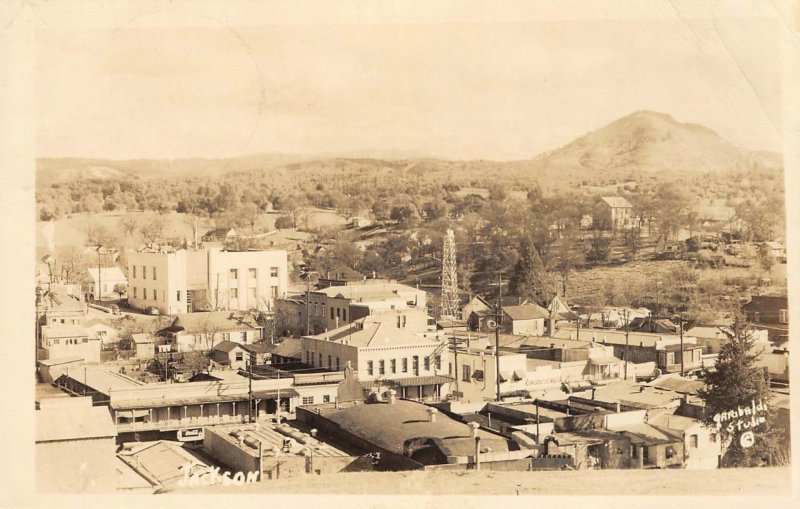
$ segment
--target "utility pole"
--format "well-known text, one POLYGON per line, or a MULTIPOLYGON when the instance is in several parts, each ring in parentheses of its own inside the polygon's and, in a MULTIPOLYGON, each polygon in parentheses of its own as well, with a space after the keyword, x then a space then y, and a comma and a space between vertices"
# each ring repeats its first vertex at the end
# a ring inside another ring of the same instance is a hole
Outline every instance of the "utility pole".
POLYGON ((624 314, 625 326, 625 352, 624 377, 626 381, 628 378, 629 349, 629 333, 630 329, 628 316, 629 312, 626 307, 624 314))
POLYGON ((248 423, 253 423, 252 406, 252 362, 253 364, 252 353, 248 359, 247 363, 248 379, 248 423))
POLYGON ((680 324, 679 322, 680 338, 680 349, 681 371, 681 377, 685 376, 684 375, 684 359, 683 336, 683 312, 681 312, 679 316, 680 324))
POLYGON ((495 350, 496 372, 496 390, 497 394, 496 397, 498 401, 501 399, 500 378, 500 367, 499 344, 499 339, 502 316, 502 271, 498 275, 498 282, 497 280, 498 292, 497 305, 495 309, 495 350))

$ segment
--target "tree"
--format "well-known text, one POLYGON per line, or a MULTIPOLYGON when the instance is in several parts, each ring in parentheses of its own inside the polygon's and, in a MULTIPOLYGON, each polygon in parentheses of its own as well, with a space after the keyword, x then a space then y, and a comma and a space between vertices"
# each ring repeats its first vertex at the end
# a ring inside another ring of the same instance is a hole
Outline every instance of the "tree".
POLYGON ((294 228, 294 221, 291 216, 287 215, 282 215, 277 218, 275 222, 275 227, 278 229, 287 229, 294 228))
POLYGON ((749 467, 767 464, 782 464, 787 461, 784 438, 781 431, 774 426, 775 415, 771 409, 760 415, 748 415, 754 405, 769 405, 770 396, 768 376, 764 370, 755 365, 759 353, 754 353, 754 343, 751 332, 747 330, 741 315, 735 318, 731 332, 725 332, 729 340, 721 348, 713 371, 706 376, 706 386, 698 393, 705 403, 706 411, 705 425, 717 428, 723 449, 721 467, 749 467), (755 439, 751 447, 743 447, 743 434, 752 431, 755 439), (756 425, 746 429, 741 425, 743 420, 748 423, 754 422, 756 425), (763 422, 759 422, 758 417, 764 417, 763 422), (731 418, 732 410, 737 415, 731 418))
POLYGON ((509 289, 513 295, 527 299, 535 300, 537 303, 546 305, 549 297, 551 298, 547 272, 532 239, 524 238, 521 245, 519 258, 513 270, 509 289))
POLYGON ((123 295, 127 294, 127 284, 121 283, 117 283, 114 287, 113 291, 119 295, 121 299, 123 295))
POLYGON ((765 243, 759 244, 758 253, 758 260, 761 267, 764 272, 768 274, 772 268, 774 264, 774 259, 771 252, 769 246, 765 243))
POLYGON ((136 232, 138 228, 138 222, 137 218, 133 215, 127 215, 120 220, 120 226, 123 232, 128 237, 132 237, 136 232))
POLYGON ((86 270, 89 264, 88 256, 75 246, 69 246, 58 249, 56 257, 61 266, 61 281, 67 284, 80 283, 84 282, 86 275, 86 270))
POLYGON ((165 221, 163 217, 159 215, 153 215, 141 226, 140 231, 143 238, 146 243, 154 243, 161 239, 164 235, 165 225, 165 221))

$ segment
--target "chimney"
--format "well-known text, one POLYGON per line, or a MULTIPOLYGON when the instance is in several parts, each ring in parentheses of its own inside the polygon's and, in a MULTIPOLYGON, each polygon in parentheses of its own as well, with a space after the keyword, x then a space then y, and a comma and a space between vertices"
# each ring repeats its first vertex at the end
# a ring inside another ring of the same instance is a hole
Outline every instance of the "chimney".
POLYGON ((470 438, 474 438, 472 439, 478 438, 478 429, 480 425, 476 422, 473 421, 468 423, 468 425, 470 428, 470 438))
MULTIPOLYGON (((391 404, 395 404, 396 400, 396 391, 393 389, 389 389, 388 394, 388 403, 391 404)), ((434 421, 430 419, 429 419, 432 423, 434 421)))
POLYGON ((436 415, 439 411, 435 408, 430 407, 426 409, 426 410, 428 414, 428 421, 432 423, 436 423, 436 415))

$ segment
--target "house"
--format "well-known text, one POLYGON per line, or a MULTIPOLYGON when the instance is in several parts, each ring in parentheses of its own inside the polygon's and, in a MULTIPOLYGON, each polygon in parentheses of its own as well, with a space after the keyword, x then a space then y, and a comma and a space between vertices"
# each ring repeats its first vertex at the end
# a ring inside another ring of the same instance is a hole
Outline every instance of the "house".
POLYGON ((300 339, 292 338, 285 338, 279 343, 267 349, 270 354, 272 364, 283 364, 301 362, 303 357, 302 353, 303 351, 302 343, 300 339))
POLYGON ((683 440, 683 467, 692 470, 718 469, 721 453, 721 442, 715 429, 705 426, 701 420, 675 414, 670 410, 649 410, 647 417, 647 424, 675 436, 680 436, 683 440))
POLYGON ((109 267, 93 268, 91 267, 87 269, 89 284, 85 292, 89 294, 89 300, 95 300, 116 299, 120 298, 120 294, 115 291, 122 288, 127 288, 128 281, 122 271, 119 267, 109 267))
POLYGON ((554 333, 553 338, 564 339, 590 340, 599 344, 614 346, 614 356, 634 364, 652 363, 662 374, 680 372, 682 367, 685 372, 697 371, 703 367, 703 347, 697 344, 696 338, 686 335, 682 339, 676 334, 659 334, 602 329, 582 328, 578 329, 563 327, 554 333), (683 357, 683 366, 680 365, 683 357))
POLYGON ((234 251, 213 248, 206 250, 139 250, 128 255, 130 283, 128 298, 132 307, 143 309, 149 307, 156 307, 161 314, 171 315, 201 311, 237 310, 242 311, 257 309, 264 312, 274 309, 276 299, 284 297, 288 290, 288 253, 284 250, 268 250, 234 251))
POLYGON ((742 310, 746 315, 747 321, 757 324, 788 324, 788 300, 787 296, 752 296, 750 301, 742 306, 742 310))
POLYGON ((41 294, 39 299, 40 325, 74 325, 79 326, 83 324, 88 314, 88 306, 78 298, 58 289, 52 289, 41 294))
POLYGON ((360 318, 349 324, 318 335, 306 336, 301 339, 302 351, 302 361, 309 366, 339 371, 349 363, 358 371, 358 379, 366 390, 380 395, 391 387, 396 388, 399 397, 437 400, 447 393, 452 378, 449 366, 444 363, 447 343, 439 338, 435 331, 427 332, 427 311, 423 308, 405 308, 392 310, 360 318))
POLYGON ((45 359, 54 359, 72 357, 79 357, 90 363, 96 363, 100 362, 101 341, 94 337, 90 338, 86 331, 77 325, 46 325, 41 328, 42 334, 42 347, 45 359))
POLYGON ((149 359, 154 357, 155 349, 154 338, 149 334, 138 333, 130 335, 136 351, 135 357, 142 359, 149 359))
MULTIPOLYGON (((722 325, 716 326, 695 326, 686 331, 686 335, 691 336, 696 338, 697 344, 703 346, 705 354, 718 354, 722 346, 727 343, 734 333, 732 329, 728 326, 722 325)), ((753 353, 760 353, 772 349, 772 345, 769 340, 769 335, 767 330, 756 328, 749 324, 745 329, 754 342, 754 346, 753 353)))
POLYGON ((71 398, 42 399, 35 414, 35 451, 36 485, 37 491, 48 493, 111 493, 117 488, 115 464, 116 439, 117 433, 107 407, 93 407, 91 397, 75 397, 71 398))
POLYGON ((361 216, 353 216, 348 219, 348 225, 353 228, 364 228, 372 225, 373 224, 372 220, 367 217, 361 216))
POLYGON ((786 295, 781 296, 752 296, 750 301, 743 305, 741 309, 745 313, 747 321, 752 323, 760 328, 768 331, 769 340, 776 346, 781 346, 787 343, 789 330, 788 325, 788 299, 786 295))
POLYGON ((768 241, 764 243, 765 248, 766 246, 767 251, 771 256, 777 260, 782 263, 786 263, 786 249, 782 243, 774 241, 768 241))
POLYGON ((83 327, 88 336, 92 339, 99 340, 103 347, 116 343, 119 339, 119 330, 104 321, 104 320, 93 318, 84 323, 83 327))
POLYGON ((549 319, 549 312, 545 309, 533 303, 514 306, 507 306, 502 308, 503 316, 502 326, 505 331, 515 335, 526 335, 543 336, 545 333, 545 321, 549 319))
POLYGON ((224 340, 214 346, 211 352, 211 357, 216 363, 229 366, 233 369, 246 369, 250 358, 250 353, 244 348, 242 344, 224 340))
POLYGON ((202 236, 202 242, 223 242, 234 239, 236 236, 236 230, 232 228, 217 228, 210 230, 202 236))
POLYGON ((603 214, 598 217, 593 217, 594 222, 601 221, 608 225, 609 229, 616 230, 629 229, 635 227, 635 222, 632 213, 633 206, 623 197, 613 196, 615 197, 602 197, 597 206, 598 214, 603 214))
MULTIPOLYGON (((462 315, 462 319, 469 321, 471 318, 473 312, 482 311, 492 311, 493 313, 494 306, 481 296, 475 295, 465 304, 461 307, 462 315)), ((478 330, 478 326, 474 327, 471 326, 471 330, 478 330)))
POLYGON ((262 327, 249 315, 232 313, 224 311, 178 314, 171 325, 155 333, 165 338, 173 345, 172 351, 180 352, 198 350, 210 350, 221 341, 229 341, 242 344, 253 343, 262 340, 262 327))

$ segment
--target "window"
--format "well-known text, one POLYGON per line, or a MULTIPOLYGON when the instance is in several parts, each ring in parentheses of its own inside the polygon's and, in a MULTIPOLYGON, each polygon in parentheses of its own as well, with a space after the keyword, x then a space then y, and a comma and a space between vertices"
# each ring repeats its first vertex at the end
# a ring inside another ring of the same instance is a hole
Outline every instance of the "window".
POLYGON ((323 403, 329 403, 330 401, 330 395, 323 395, 323 403))
POLYGON ((222 333, 222 338, 227 341, 230 340, 230 333, 224 332, 226 333, 222 333))
POLYGON ((279 275, 279 268, 277 267, 270 267, 270 276, 273 277, 278 277, 279 275))
POLYGON ((322 367, 323 361, 323 357, 322 353, 319 353, 318 356, 318 364, 321 368, 322 367))
POLYGON ((339 371, 340 369, 340 362, 339 357, 336 357, 336 371, 339 371))
POLYGON ((243 353, 241 352, 236 352, 235 356, 235 360, 238 361, 242 361, 243 359, 243 353))
POLYGON ((156 266, 152 267, 152 273, 153 277, 152 278, 153 280, 157 280, 157 276, 156 267, 154 267, 156 266))
POLYGON ((669 446, 666 449, 666 459, 672 459, 675 455, 675 451, 673 447, 669 446))
POLYGON ((422 358, 424 359, 423 369, 427 371, 431 370, 430 369, 430 358, 426 356, 426 357, 422 358))
POLYGON ((248 271, 249 280, 251 281, 255 281, 257 278, 257 269, 255 268, 249 268, 248 271))
POLYGON ((61 318, 63 319, 60 319, 61 324, 65 324, 65 319, 61 318))
POLYGON ((176 298, 176 299, 179 303, 181 300, 181 291, 177 291, 176 298))
POLYGON ((698 446, 698 435, 693 433, 690 437, 689 444, 690 448, 697 448, 698 446))
POLYGON ((238 289, 236 288, 231 288, 230 291, 230 298, 233 299, 237 299, 238 297, 238 289))
POLYGON ((397 316, 397 328, 401 328, 401 317, 399 316, 397 316))
POLYGON ((147 275, 146 266, 142 266, 142 279, 147 279, 147 275))
POLYGON ((402 361, 402 372, 405 373, 408 371, 408 360, 407 358, 403 358, 402 361))
POLYGON ((307 405, 314 404, 314 397, 312 396, 308 396, 310 397, 302 397, 302 403, 303 405, 307 405))
POLYGON ((51 344, 56 345, 57 345, 61 342, 60 341, 59 339, 53 339, 51 343, 51 344))
POLYGON ((440 370, 441 368, 441 355, 436 355, 435 358, 435 369, 440 370))
POLYGON ((232 280, 237 280, 238 278, 238 269, 230 269, 229 274, 229 278, 232 280))
POLYGON ((756 312, 758 311, 754 312, 754 320, 755 322, 759 322, 760 320, 760 312, 756 312))
POLYGON ((420 374, 419 373, 419 357, 417 356, 413 356, 412 361, 412 365, 413 373, 416 375, 420 374))
POLYGON ((278 287, 276 286, 272 286, 270 287, 271 297, 276 298, 278 295, 278 287))
POLYGON ((249 297, 252 301, 256 301, 257 299, 257 288, 255 287, 253 287, 249 289, 249 297))
POLYGON ((347 322, 347 309, 343 309, 342 312, 342 317, 343 321, 347 322))
POLYGON ((379 363, 379 375, 384 375, 385 373, 385 362, 384 360, 380 360, 379 363))
POLYGON ((463 365, 462 368, 462 380, 466 382, 470 382, 471 380, 471 369, 469 365, 463 365))
POLYGON ((373 374, 373 361, 367 361, 367 375, 372 376, 373 374))
POLYGON ((779 311, 779 323, 788 323, 787 309, 782 309, 780 310, 779 311))
POLYGON ((331 307, 330 310, 330 319, 333 320, 334 318, 335 311, 333 307, 331 307))
POLYGON ((152 300, 157 301, 157 291, 158 290, 154 289, 152 291, 152 300))
POLYGON ((88 338, 83 338, 82 341, 84 343, 88 343, 88 338))
POLYGON ((332 357, 329 355, 328 354, 327 361, 327 365, 329 369, 332 367, 332 357))
POLYGON ((248 341, 247 340, 247 333, 248 332, 245 331, 241 332, 241 340, 244 342, 248 341))
POLYGON ((132 267, 132 278, 136 278, 136 267, 134 264, 132 267))
POLYGON ((393 375, 394 374, 397 372, 397 364, 396 359, 391 359, 390 362, 390 371, 393 375))

